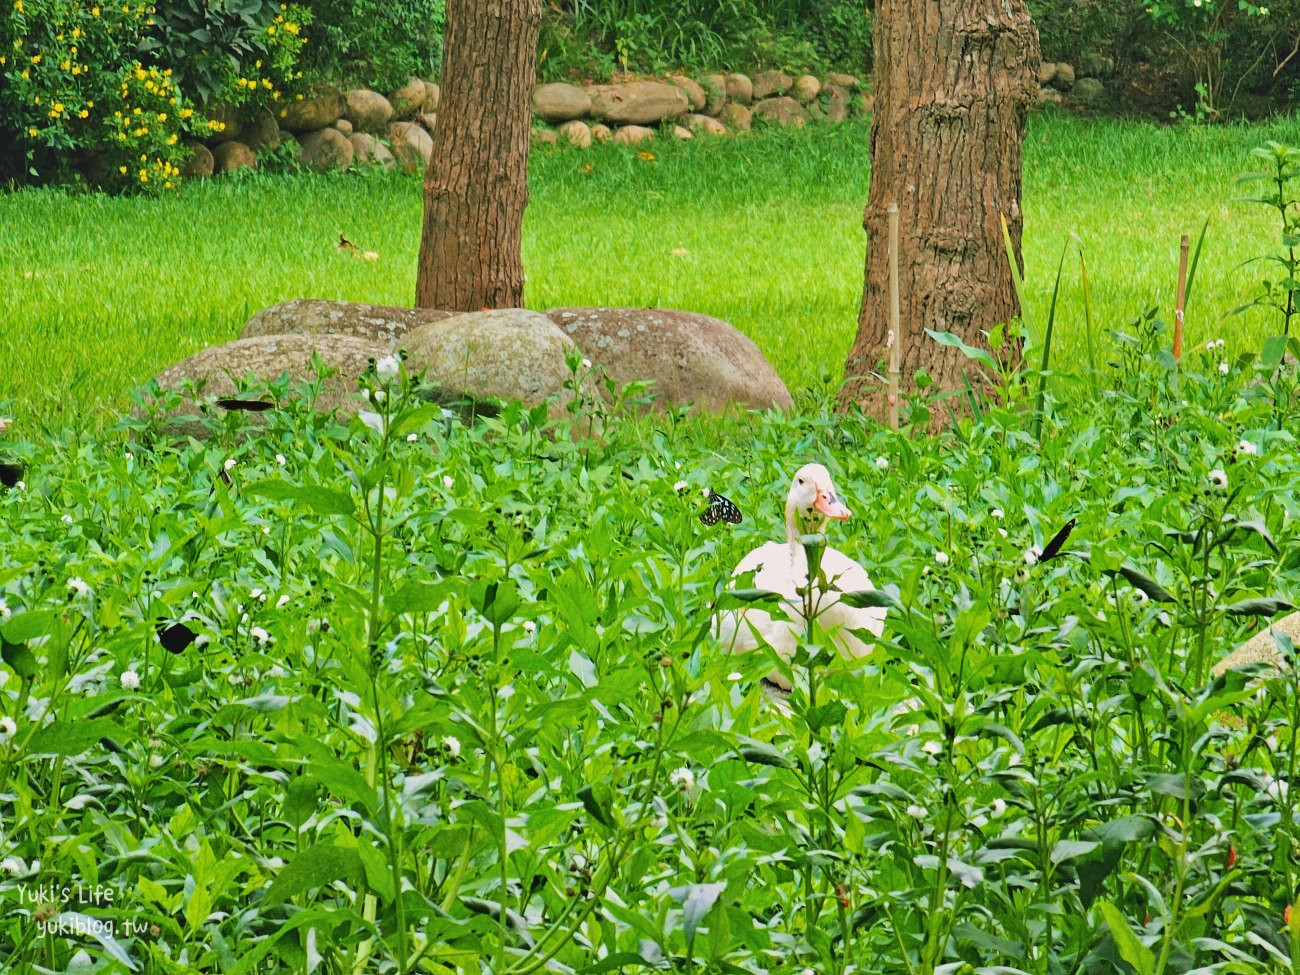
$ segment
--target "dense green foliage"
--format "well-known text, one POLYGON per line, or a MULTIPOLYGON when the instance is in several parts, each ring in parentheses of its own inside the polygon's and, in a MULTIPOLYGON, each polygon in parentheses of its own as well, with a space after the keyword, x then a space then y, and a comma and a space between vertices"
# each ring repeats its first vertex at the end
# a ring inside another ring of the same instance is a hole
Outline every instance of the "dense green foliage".
POLYGON ((412 75, 437 81, 441 67, 442 37, 445 0, 315 0, 312 5, 313 23, 308 31, 310 43, 303 53, 303 64, 306 70, 321 79, 371 87, 387 94, 399 87, 412 75))
POLYGON ((1277 372, 1277 348, 1228 360, 1199 349, 1174 373, 1157 330, 1105 339, 1106 365, 1046 404, 1041 436, 1019 376, 1005 401, 941 439, 894 434, 801 397, 800 415, 715 421, 603 413, 582 398, 559 426, 515 406, 471 429, 412 396, 397 364, 380 362, 368 383, 373 413, 344 423, 285 408, 250 432, 240 412, 215 421, 210 442, 172 444, 145 418, 96 440, 18 424, 1 439, 6 461, 24 464, 23 483, 0 491, 0 865, 0 963, 11 969, 171 972, 534 971, 551 957, 573 970, 933 973, 963 962, 1009 973, 1140 971, 1292 972, 1300 924, 1283 925, 1296 891, 1298 674, 1208 677, 1210 665, 1300 590, 1300 467, 1295 449, 1294 372, 1277 372), (709 627, 728 570, 749 547, 775 536, 790 471, 805 459, 828 459, 856 518, 830 540, 866 564, 891 605, 885 634, 857 672, 809 646, 789 670, 797 686, 786 715, 761 690, 772 657, 722 653, 709 627), (735 531, 698 522, 703 487, 723 489, 748 515, 735 531), (1052 558, 1052 537, 1072 518, 1076 527, 1052 558))
POLYGON ((201 106, 214 99, 248 107, 271 105, 289 95, 300 76, 296 63, 309 13, 299 5, 248 0, 179 0, 162 4, 161 11, 147 2, 118 4, 96 0, 13 0, 0 13, 0 156, 0 176, 27 182, 82 182, 113 189, 152 191, 173 188, 188 153, 181 141, 183 135, 207 136, 211 128, 201 106))

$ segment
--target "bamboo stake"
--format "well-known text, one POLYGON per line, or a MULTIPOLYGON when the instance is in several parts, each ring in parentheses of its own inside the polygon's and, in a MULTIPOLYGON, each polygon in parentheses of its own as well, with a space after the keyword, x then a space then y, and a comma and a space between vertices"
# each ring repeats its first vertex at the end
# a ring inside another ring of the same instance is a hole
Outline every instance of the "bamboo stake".
POLYGON ((1173 356, 1176 363, 1181 359, 1183 344, 1184 314, 1188 268, 1189 244, 1189 236, 1185 234, 1181 236, 1180 249, 1180 258, 1177 289, 1173 346, 1173 356))
POLYGON ((898 266, 899 230, 899 209, 895 202, 888 206, 890 327, 888 333, 889 371, 888 403, 890 428, 895 430, 899 429, 899 399, 900 359, 899 344, 900 312, 898 266))

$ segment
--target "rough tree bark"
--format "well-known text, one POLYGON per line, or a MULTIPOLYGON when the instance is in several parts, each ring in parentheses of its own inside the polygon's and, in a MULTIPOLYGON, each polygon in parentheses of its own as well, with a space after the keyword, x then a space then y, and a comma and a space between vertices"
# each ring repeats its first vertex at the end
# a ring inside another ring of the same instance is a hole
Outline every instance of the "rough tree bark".
POLYGON ((937 345, 925 335, 925 328, 956 333, 969 345, 988 348, 982 332, 1019 314, 999 218, 1005 214, 1018 260, 1022 227, 1020 204, 1023 136, 1026 117, 1037 96, 1038 37, 1024 0, 878 0, 875 23, 875 101, 870 136, 871 182, 864 220, 869 246, 857 335, 846 364, 846 381, 839 398, 841 409, 855 403, 879 418, 887 414, 885 366, 889 325, 887 209, 894 202, 900 209, 899 275, 901 315, 900 355, 903 394, 914 389, 913 376, 922 366, 941 389, 962 389, 964 372, 975 387, 983 381, 976 367, 956 349, 937 345))
POLYGON ((527 164, 536 53, 541 15, 541 0, 447 0, 441 99, 432 135, 433 151, 424 182, 424 220, 417 267, 416 306, 461 311, 523 306, 524 279, 521 255, 521 226, 528 195, 527 164))

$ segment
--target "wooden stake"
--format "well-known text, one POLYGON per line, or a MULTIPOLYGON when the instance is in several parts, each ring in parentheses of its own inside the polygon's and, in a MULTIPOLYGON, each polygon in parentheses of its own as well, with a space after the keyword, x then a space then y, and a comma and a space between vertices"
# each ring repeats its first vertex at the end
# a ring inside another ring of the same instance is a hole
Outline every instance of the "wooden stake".
POLYGON ((890 327, 888 335, 889 371, 888 403, 890 428, 899 429, 900 335, 900 311, 898 265, 899 231, 899 211, 896 202, 888 206, 890 327))
POLYGON ((1173 344, 1173 356, 1176 363, 1181 359, 1183 344, 1184 316, 1189 249, 1189 239, 1187 234, 1181 236, 1180 249, 1180 259, 1177 289, 1173 344))

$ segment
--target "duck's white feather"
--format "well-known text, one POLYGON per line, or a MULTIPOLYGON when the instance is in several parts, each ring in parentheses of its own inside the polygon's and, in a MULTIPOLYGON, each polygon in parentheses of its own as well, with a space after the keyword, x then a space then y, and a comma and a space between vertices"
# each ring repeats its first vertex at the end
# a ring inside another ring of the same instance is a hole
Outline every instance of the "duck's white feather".
MULTIPOLYGON (((786 619, 757 608, 724 612, 720 615, 718 630, 723 647, 735 651, 751 651, 766 643, 785 659, 792 657, 807 628, 802 597, 796 591, 807 584, 807 559, 802 546, 770 541, 748 553, 736 567, 732 576, 744 576, 753 571, 753 587, 778 593, 783 596, 786 619)), ((883 632, 884 609, 859 609, 841 603, 838 593, 874 589, 866 569, 838 550, 828 547, 823 555, 822 566, 829 588, 820 594, 814 612, 819 625, 843 656, 857 658, 868 654, 872 647, 851 631, 865 630, 877 636, 883 632)), ((768 679, 786 689, 790 687, 788 679, 774 672, 768 679)))

